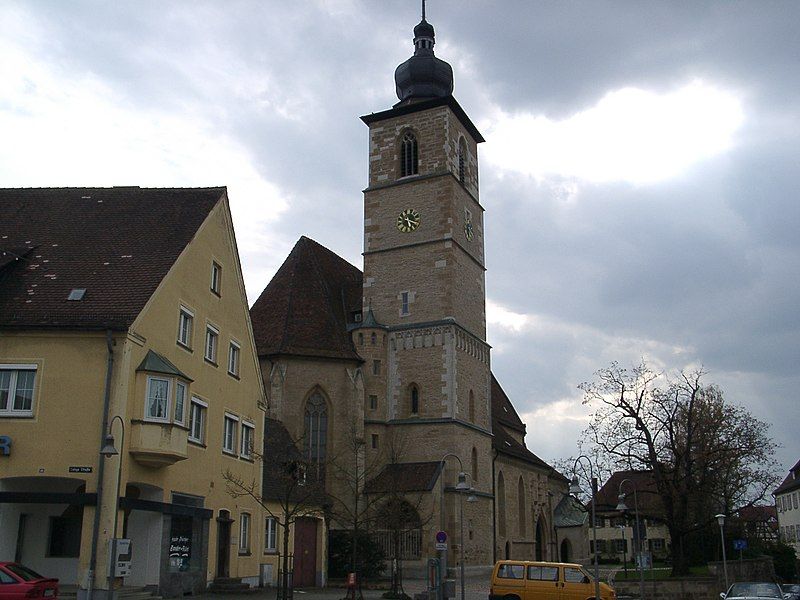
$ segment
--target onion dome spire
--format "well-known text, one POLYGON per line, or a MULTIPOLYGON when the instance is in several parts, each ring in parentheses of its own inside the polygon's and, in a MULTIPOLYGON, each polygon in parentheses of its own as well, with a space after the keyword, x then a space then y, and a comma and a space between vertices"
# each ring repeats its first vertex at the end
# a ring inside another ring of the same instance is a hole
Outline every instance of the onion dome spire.
POLYGON ((433 48, 435 43, 435 35, 433 26, 426 21, 425 14, 425 4, 423 0, 422 11, 422 19, 413 31, 414 55, 403 63, 398 66, 395 72, 396 92, 401 104, 421 100, 452 95, 453 87, 453 73, 450 65, 434 56, 433 48))

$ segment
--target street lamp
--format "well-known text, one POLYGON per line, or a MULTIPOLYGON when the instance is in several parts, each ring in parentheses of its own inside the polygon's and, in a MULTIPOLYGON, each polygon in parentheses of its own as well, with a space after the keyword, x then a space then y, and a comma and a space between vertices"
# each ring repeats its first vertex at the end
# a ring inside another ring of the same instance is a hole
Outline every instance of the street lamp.
MULTIPOLYGON (((107 458, 112 456, 119 455, 116 491, 114 506, 114 526, 112 532, 112 537, 116 539, 117 535, 119 504, 121 480, 122 462, 122 457, 121 452, 124 451, 124 441, 125 431, 123 419, 120 415, 115 415, 109 423, 109 430, 105 438, 105 443, 100 452, 101 455, 107 458), (120 451, 117 451, 114 445, 115 440, 113 434, 111 433, 114 421, 119 420, 121 430, 120 451)), ((109 565, 108 584, 109 582, 109 593, 112 586, 113 572, 113 566, 109 565)), ((114 542, 114 548, 116 551, 116 542, 114 542)))
MULTIPOLYGON (((456 454, 448 453, 440 459, 444 470, 445 460, 449 457, 453 457, 458 461, 460 470, 457 477, 457 483, 454 490, 459 493, 459 498, 460 542, 461 553, 460 560, 460 592, 461 600, 465 600, 465 569, 464 562, 465 548, 464 529, 463 506, 463 495, 469 492, 468 502, 473 502, 477 501, 471 485, 467 483, 467 478, 468 474, 464 471, 461 459, 456 454)), ((440 518, 441 530, 445 531, 444 504, 444 480, 442 480, 441 493, 441 513, 440 518)), ((443 568, 446 576, 446 549, 442 555, 443 568)))
POLYGON ((725 580, 725 584, 726 594, 729 586, 726 555, 725 545, 724 528, 724 524, 726 516, 723 514, 718 514, 714 517, 716 517, 720 530, 722 550, 723 566, 725 580))
POLYGON ((636 543, 638 540, 638 553, 637 568, 639 572, 640 588, 640 595, 642 599, 646 598, 644 594, 643 553, 642 545, 643 539, 639 518, 638 505, 638 497, 636 488, 632 481, 626 478, 621 481, 619 485, 618 505, 615 509, 623 512, 627 510, 624 500, 625 496, 622 489, 625 483, 630 483, 633 487, 634 500, 635 520, 636 527, 634 534, 634 552, 636 549, 636 543))
POLYGON ((626 579, 628 574, 627 565, 627 547, 625 535, 625 524, 618 526, 621 532, 621 537, 623 544, 622 543, 623 557, 623 562, 625 575, 626 579))
POLYGON ((591 482, 592 511, 591 512, 594 552, 593 551, 595 599, 601 600, 600 589, 596 529, 595 507, 596 503, 595 492, 597 485, 591 461, 586 455, 580 455, 575 460, 573 467, 573 477, 569 488, 569 492, 576 495, 582 492, 576 472, 577 466, 581 459, 585 459, 589 466, 591 482))

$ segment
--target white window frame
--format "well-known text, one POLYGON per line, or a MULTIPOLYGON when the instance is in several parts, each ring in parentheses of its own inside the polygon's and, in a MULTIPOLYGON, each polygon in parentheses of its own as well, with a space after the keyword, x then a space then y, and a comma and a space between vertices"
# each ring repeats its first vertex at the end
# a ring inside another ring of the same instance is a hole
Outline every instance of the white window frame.
POLYGON ((210 290, 217 295, 221 297, 221 288, 222 266, 217 262, 212 260, 211 275, 210 290))
POLYGON ((172 403, 171 401, 173 382, 172 378, 148 375, 147 380, 145 401, 144 414, 144 420, 154 422, 170 422, 172 403), (151 394, 151 389, 153 381, 167 382, 167 389, 165 403, 164 417, 153 416, 150 414, 151 394))
POLYGON ((34 364, 0 364, 0 372, 10 372, 7 394, 6 405, 4 408, 0 408, 0 417, 29 417, 33 416, 36 396, 36 381, 38 365, 34 364), (20 371, 33 371, 33 387, 31 391, 31 404, 30 409, 14 409, 14 403, 17 389, 18 375, 20 371))
POLYGON ((265 524, 265 544, 264 553, 277 553, 277 538, 278 520, 274 517, 266 517, 265 524))
POLYGON ((205 444, 205 432, 207 417, 208 404, 197 396, 192 396, 190 401, 189 424, 189 430, 188 439, 196 443, 201 444, 205 444), (198 414, 200 417, 200 436, 198 437, 194 436, 194 429, 195 431, 193 416, 195 406, 198 406, 198 414))
POLYGON ((175 402, 174 406, 175 410, 174 415, 174 420, 175 424, 186 425, 186 408, 188 393, 188 384, 182 381, 176 381, 175 390, 175 402), (180 404, 180 413, 179 410, 179 406, 178 397, 180 389, 183 389, 183 395, 180 404))
POLYGON ((238 425, 240 421, 238 416, 226 412, 224 415, 223 426, 223 438, 222 449, 224 453, 235 455, 237 451, 238 431, 238 425), (229 422, 232 424, 232 434, 229 445, 228 427, 229 422))
POLYGON ((228 362, 228 373, 233 376, 238 377, 239 375, 239 369, 241 353, 241 346, 238 342, 231 340, 229 345, 228 362))
POLYGON ((206 335, 204 351, 204 356, 206 360, 216 365, 217 363, 217 358, 219 342, 219 336, 220 332, 218 328, 210 324, 207 324, 206 331, 206 335))
POLYGON ((242 420, 241 423, 240 448, 240 457, 247 459, 252 459, 255 440, 255 426, 253 423, 242 420), (249 435, 249 448, 247 445, 247 438, 249 435), (249 432, 246 436, 245 431, 249 432))
POLYGON ((250 553, 250 529, 251 517, 250 513, 244 512, 240 513, 239 542, 239 553, 250 553))
POLYGON ((177 339, 178 344, 190 349, 192 344, 193 330, 194 315, 193 311, 182 305, 181 306, 179 312, 178 332, 177 339), (184 328, 184 323, 189 324, 184 328))

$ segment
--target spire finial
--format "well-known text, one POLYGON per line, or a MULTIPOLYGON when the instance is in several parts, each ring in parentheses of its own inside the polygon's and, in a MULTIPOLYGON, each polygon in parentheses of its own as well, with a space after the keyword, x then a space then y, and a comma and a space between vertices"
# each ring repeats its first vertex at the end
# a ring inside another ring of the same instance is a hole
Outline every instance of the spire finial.
POLYGON ((422 0, 422 20, 425 20, 426 18, 426 0, 422 0))

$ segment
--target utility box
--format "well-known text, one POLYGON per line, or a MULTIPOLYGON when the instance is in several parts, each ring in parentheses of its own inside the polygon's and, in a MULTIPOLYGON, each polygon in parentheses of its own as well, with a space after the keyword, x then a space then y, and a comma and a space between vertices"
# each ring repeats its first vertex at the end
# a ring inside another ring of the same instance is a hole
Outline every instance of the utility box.
POLYGON ((131 569, 132 547, 131 540, 124 538, 115 538, 110 541, 110 555, 111 577, 126 577, 130 575, 131 569))

